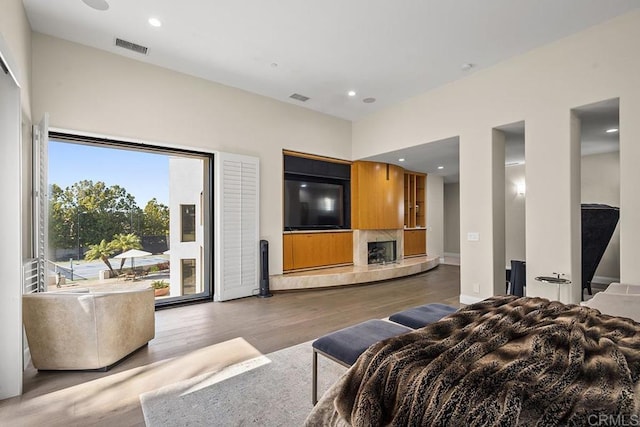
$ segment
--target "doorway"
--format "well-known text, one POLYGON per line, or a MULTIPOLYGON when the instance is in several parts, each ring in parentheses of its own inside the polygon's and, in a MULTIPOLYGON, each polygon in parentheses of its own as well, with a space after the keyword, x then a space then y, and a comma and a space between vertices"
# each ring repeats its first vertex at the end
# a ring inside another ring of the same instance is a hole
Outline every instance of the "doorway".
MULTIPOLYGON (((619 99, 616 98, 582 106, 573 110, 580 122, 580 136, 579 140, 581 157, 580 164, 580 199, 583 209, 582 221, 585 221, 587 205, 603 205, 615 208, 620 208, 620 159, 619 124, 619 99)), ((620 228, 617 224, 609 237, 609 231, 603 230, 603 241, 596 250, 605 252, 595 254, 594 265, 589 267, 591 255, 582 251, 582 258, 583 286, 582 294, 584 299, 588 299, 591 293, 605 289, 611 282, 620 282, 620 228)), ((592 241, 585 242, 584 232, 582 246, 596 244, 592 241)))

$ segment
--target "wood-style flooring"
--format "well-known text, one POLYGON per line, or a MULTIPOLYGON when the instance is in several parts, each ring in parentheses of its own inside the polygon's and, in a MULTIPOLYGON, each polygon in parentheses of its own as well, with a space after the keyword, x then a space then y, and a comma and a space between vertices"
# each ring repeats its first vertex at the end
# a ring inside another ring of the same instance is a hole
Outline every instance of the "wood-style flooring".
MULTIPOLYGON (((459 306, 459 266, 441 265, 431 271, 405 278, 358 286, 279 293, 270 298, 248 298, 220 303, 205 303, 156 311, 156 336, 147 346, 136 352, 106 373, 96 372, 38 372, 31 367, 25 371, 24 394, 19 397, 0 401, 0 426, 2 423, 2 412, 18 408, 36 397, 46 405, 46 395, 89 381, 188 353, 197 349, 238 337, 242 337, 264 354, 311 340, 332 331, 373 318, 384 318, 395 312, 418 305, 435 302, 459 306)), ((126 408, 106 408, 106 414, 93 421, 91 425, 132 426, 145 426, 139 403, 126 408)), ((69 425, 63 418, 51 421, 51 425, 69 425)))

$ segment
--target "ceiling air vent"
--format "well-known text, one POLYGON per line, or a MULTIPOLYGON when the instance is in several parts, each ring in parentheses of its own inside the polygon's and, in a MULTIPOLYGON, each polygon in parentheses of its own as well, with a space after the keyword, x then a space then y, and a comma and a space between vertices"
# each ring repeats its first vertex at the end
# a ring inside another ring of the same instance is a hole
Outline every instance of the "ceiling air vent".
POLYGON ((116 38, 115 43, 116 46, 124 48, 140 54, 146 55, 148 51, 147 47, 136 44, 119 38, 116 38))
POLYGON ((306 96, 297 93, 293 93, 295 94, 290 95, 290 98, 303 102, 305 102, 309 100, 310 98, 306 96))

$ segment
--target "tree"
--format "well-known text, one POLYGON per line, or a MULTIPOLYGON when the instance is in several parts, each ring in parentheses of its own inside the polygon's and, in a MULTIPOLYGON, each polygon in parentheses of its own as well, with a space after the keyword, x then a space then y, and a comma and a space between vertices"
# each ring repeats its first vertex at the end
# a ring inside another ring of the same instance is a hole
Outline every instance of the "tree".
POLYGON ((102 181, 94 182, 90 180, 82 180, 64 189, 53 183, 50 197, 49 224, 50 243, 52 248, 69 248, 99 244, 103 238, 109 242, 116 234, 124 232, 133 233, 135 223, 133 218, 139 218, 141 211, 136 205, 135 198, 122 187, 116 185, 108 186, 102 181))
POLYGON ((85 254, 85 259, 89 261, 100 259, 104 262, 109 269, 112 276, 116 275, 110 263, 109 258, 113 253, 114 251, 110 243, 106 243, 106 239, 102 239, 99 244, 91 245, 90 244, 89 249, 85 254))
POLYGON ((148 236, 166 236, 169 232, 169 218, 170 216, 169 209, 166 205, 159 203, 156 198, 152 198, 146 205, 144 209, 143 224, 143 235, 148 236))
MULTIPOLYGON (((115 252, 124 252, 131 249, 142 249, 142 246, 140 242, 140 238, 133 233, 125 234, 120 233, 115 235, 113 239, 109 244, 109 247, 115 252)), ((122 257, 119 270, 121 274, 126 259, 122 257)))

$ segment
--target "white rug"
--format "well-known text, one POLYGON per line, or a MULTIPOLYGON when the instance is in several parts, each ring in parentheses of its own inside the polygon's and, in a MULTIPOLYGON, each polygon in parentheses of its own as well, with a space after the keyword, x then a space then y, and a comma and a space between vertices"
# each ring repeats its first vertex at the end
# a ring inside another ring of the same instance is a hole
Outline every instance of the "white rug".
MULTIPOLYGON (((265 355, 271 362, 264 364, 265 360, 259 357, 230 367, 214 375, 207 375, 181 382, 153 391, 142 394, 140 398, 147 427, 174 426, 244 426, 248 425, 271 426, 292 426, 301 425, 312 408, 311 397, 312 354, 311 343, 308 342, 265 355)), ((346 371, 344 367, 319 355, 318 362, 319 396, 346 371)))

